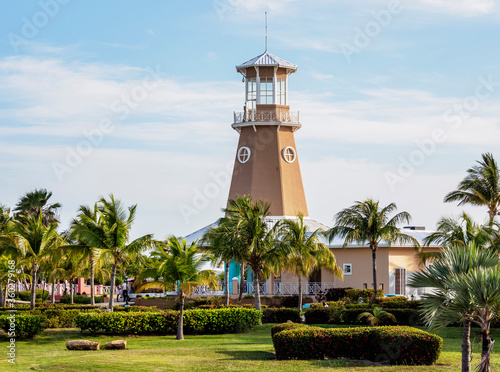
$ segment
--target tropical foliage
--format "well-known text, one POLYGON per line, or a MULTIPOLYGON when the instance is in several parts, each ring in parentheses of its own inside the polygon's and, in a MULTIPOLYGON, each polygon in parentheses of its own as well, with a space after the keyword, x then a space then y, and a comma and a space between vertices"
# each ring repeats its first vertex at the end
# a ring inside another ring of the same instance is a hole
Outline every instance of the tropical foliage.
POLYGON ((374 294, 370 302, 370 307, 374 303, 377 296, 377 276, 376 253, 380 243, 387 241, 394 243, 410 243, 418 247, 419 244, 415 238, 402 232, 397 226, 403 223, 409 223, 411 218, 408 212, 400 212, 391 217, 391 214, 397 210, 396 204, 392 203, 384 207, 379 206, 379 202, 372 199, 368 199, 362 202, 358 201, 352 206, 343 210, 335 215, 335 220, 334 227, 328 231, 329 240, 332 241, 337 237, 343 238, 343 247, 353 243, 367 244, 372 252, 372 265, 374 289, 374 294))

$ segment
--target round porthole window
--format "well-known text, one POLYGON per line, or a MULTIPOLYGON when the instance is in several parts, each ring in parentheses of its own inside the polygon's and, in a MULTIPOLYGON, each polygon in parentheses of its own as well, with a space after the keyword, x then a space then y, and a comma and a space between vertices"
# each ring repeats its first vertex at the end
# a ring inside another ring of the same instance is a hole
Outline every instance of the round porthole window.
POLYGON ((282 155, 285 161, 289 163, 293 163, 295 161, 296 157, 296 153, 294 148, 290 146, 287 147, 282 150, 282 155))
POLYGON ((247 147, 241 147, 238 151, 238 161, 243 164, 244 163, 245 163, 249 160, 251 153, 250 149, 247 147))

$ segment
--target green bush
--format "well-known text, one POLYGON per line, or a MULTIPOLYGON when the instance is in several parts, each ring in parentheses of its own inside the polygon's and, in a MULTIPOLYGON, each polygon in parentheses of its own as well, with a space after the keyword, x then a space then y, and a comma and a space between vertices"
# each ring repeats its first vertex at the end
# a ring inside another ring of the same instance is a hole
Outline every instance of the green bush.
POLYGON ((310 327, 308 326, 303 324, 295 323, 290 323, 286 322, 288 323, 284 323, 276 325, 271 328, 271 336, 274 336, 275 334, 285 330, 290 330, 299 328, 310 327))
MULTIPOLYGON (((68 304, 67 308, 61 306, 52 306, 50 307, 38 307, 34 310, 26 310, 18 311, 19 314, 23 315, 40 316, 44 316, 46 320, 45 324, 46 328, 71 328, 75 327, 75 319, 78 314, 84 312, 99 312, 100 310, 95 307, 90 307, 90 306, 73 309, 68 304)), ((6 311, 0 311, 0 315, 9 315, 10 313, 6 311)))
POLYGON ((301 321, 300 313, 298 309, 286 308, 268 308, 263 311, 262 323, 281 323, 286 322, 290 320, 295 323, 300 323, 301 321))
POLYGON ((243 296, 243 299, 254 299, 256 298, 252 295, 247 295, 243 296))
MULTIPOLYGON (((175 334, 177 330, 179 311, 164 311, 162 312, 127 312, 105 313, 86 313, 78 314, 75 320, 76 325, 83 331, 87 330, 94 334, 98 333, 111 334, 175 334)), ((210 334, 242 332, 260 323, 262 312, 251 309, 237 308, 224 308, 226 309, 204 310, 197 309, 184 311, 184 330, 186 334, 210 334)))
POLYGON ((305 311, 304 316, 305 314, 305 323, 310 324, 334 324, 337 322, 333 318, 336 314, 336 309, 328 307, 323 307, 321 308, 311 308, 305 311))
MULTIPOLYGON (((15 298, 22 301, 30 301, 31 297, 31 291, 23 291, 21 292, 15 292, 15 298)), ((37 289, 36 292, 36 302, 42 302, 42 295, 45 300, 49 300, 49 292, 46 290, 37 289)))
MULTIPOLYGON (((350 300, 351 303, 358 303, 362 302, 367 303, 370 301, 374 294, 374 290, 372 289, 346 289, 345 292, 345 297, 341 300, 350 300)), ((377 296, 379 297, 383 297, 385 293, 381 290, 377 290, 377 296)))
POLYGON ((184 319, 184 329, 187 334, 212 334, 239 333, 249 329, 261 323, 262 311, 252 309, 241 308, 226 308, 211 310, 206 310, 196 309, 185 312, 184 319))
POLYGON ((15 337, 29 339, 34 338, 38 334, 42 332, 46 327, 46 319, 43 315, 19 314, 14 314, 9 315, 4 315, 0 316, 0 328, 4 330, 8 335, 8 337, 15 337))
MULTIPOLYGON (((365 306, 361 307, 347 308, 348 304, 345 308, 324 307, 322 308, 312 308, 305 311, 305 323, 310 324, 337 324, 354 325, 365 324, 365 322, 358 320, 359 313, 360 314, 367 311, 372 311, 365 306)), ((393 314, 396 318, 398 325, 409 325, 413 326, 418 325, 422 325, 423 323, 417 310, 405 308, 406 309, 382 309, 393 314)))
POLYGON ((334 359, 343 358, 361 360, 370 360, 375 362, 402 365, 431 365, 439 358, 443 340, 437 336, 415 328, 407 327, 366 327, 327 329, 316 327, 297 327, 293 329, 285 330, 276 333, 272 336, 273 342, 278 360, 300 359, 318 359, 322 360, 326 358, 334 359))
MULTIPOLYGON (((91 299, 92 298, 81 295, 74 295, 73 298, 74 304, 90 304, 91 299)), ((65 295, 60 298, 60 302, 64 304, 70 304, 70 295, 65 295)), ((99 297, 95 297, 95 303, 104 303, 104 298, 100 296, 99 297)))
POLYGON ((193 303, 194 303, 193 307, 195 308, 206 305, 215 305, 214 307, 220 306, 224 304, 224 298, 215 296, 216 297, 205 297, 193 298, 193 303))
POLYGON ((114 312, 156 312, 163 311, 154 306, 138 306, 132 305, 134 306, 114 306, 113 309, 114 312))

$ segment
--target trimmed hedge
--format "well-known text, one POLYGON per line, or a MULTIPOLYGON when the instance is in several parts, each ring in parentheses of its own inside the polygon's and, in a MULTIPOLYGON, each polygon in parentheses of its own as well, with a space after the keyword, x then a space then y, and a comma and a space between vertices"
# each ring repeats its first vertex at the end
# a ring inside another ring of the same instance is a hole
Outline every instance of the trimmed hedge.
POLYGON ((430 365, 436 362, 439 357, 442 347, 442 338, 419 329, 408 327, 366 327, 327 329, 316 327, 305 327, 301 326, 293 329, 284 330, 275 333, 272 337, 276 355, 278 360, 303 359, 321 359, 329 358, 333 359, 342 358, 361 360, 370 360, 376 362, 382 362, 399 365, 430 365))
POLYGON ((8 335, 8 337, 18 337, 22 339, 29 339, 33 338, 38 334, 42 332, 46 327, 46 318, 41 315, 15 314, 13 318, 12 315, 4 315, 0 316, 0 328, 4 330, 8 335))
POLYGON ((263 311, 262 323, 283 323, 289 321, 289 320, 295 323, 300 323, 301 321, 300 313, 298 309, 286 308, 268 308, 263 311))
MULTIPOLYGON (((91 298, 86 296, 80 295, 75 295, 74 294, 73 299, 74 304, 90 304, 91 300, 91 298)), ((71 298, 70 300, 70 295, 65 295, 60 298, 60 302, 64 304, 70 304, 71 298)), ((95 296, 95 303, 104 303, 104 298, 101 296, 95 296)))
POLYGON ((159 312, 163 310, 159 309, 155 306, 138 306, 132 305, 134 306, 126 306, 128 307, 122 306, 114 306, 113 308, 113 312, 159 312))
MULTIPOLYGON (((15 298, 20 300, 23 301, 30 301, 31 297, 31 291, 23 291, 19 292, 15 292, 15 298)), ((49 297, 49 293, 47 290, 37 289, 36 289, 36 302, 41 302, 42 300, 42 295, 45 300, 47 300, 51 297, 49 297)))
POLYGON ((296 323, 292 323, 286 322, 288 323, 284 323, 276 325, 271 328, 271 336, 273 337, 275 334, 285 330, 290 330, 300 328, 309 327, 309 326, 302 324, 296 323))
MULTIPOLYGON (((146 312, 86 313, 78 314, 75 320, 76 325, 83 331, 87 330, 94 334, 98 333, 111 334, 175 334, 177 330, 179 311, 166 311, 164 312, 146 312)), ((184 312, 184 333, 189 334, 214 334, 243 332, 260 323, 262 312, 257 310, 240 308, 225 308, 227 309, 204 310, 188 310, 184 312)))
MULTIPOLYGON (((349 325, 366 324, 366 322, 357 320, 358 315, 369 310, 366 306, 361 308, 349 308, 346 305, 346 308, 335 308, 331 307, 315 308, 308 309, 305 313, 305 323, 310 324, 342 324, 349 325)), ((405 308, 406 309, 382 309, 394 315, 397 321, 396 325, 409 325, 413 326, 418 325, 424 325, 417 310, 405 308)), ((388 322, 387 324, 392 324, 392 322, 388 322)))

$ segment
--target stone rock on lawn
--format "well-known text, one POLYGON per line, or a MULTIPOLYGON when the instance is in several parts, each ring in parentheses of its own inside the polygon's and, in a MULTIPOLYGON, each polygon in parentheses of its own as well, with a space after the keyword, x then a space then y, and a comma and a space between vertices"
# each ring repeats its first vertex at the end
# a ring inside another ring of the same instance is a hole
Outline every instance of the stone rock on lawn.
POLYGON ((126 349, 126 347, 127 341, 123 340, 113 340, 115 341, 108 342, 103 345, 103 349, 110 350, 122 350, 126 349))
POLYGON ((87 340, 74 340, 66 342, 66 346, 68 350, 99 350, 99 344, 98 342, 94 342, 87 340))

